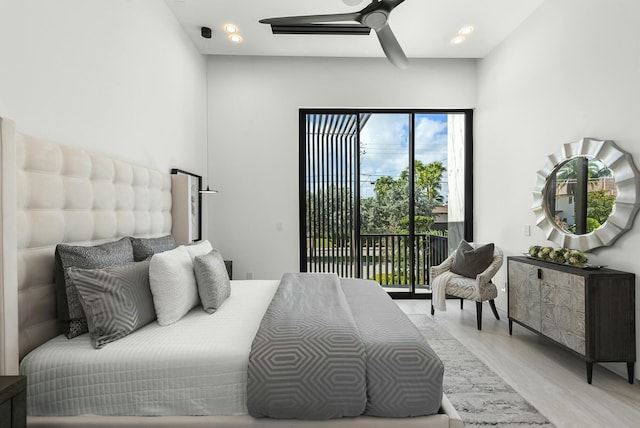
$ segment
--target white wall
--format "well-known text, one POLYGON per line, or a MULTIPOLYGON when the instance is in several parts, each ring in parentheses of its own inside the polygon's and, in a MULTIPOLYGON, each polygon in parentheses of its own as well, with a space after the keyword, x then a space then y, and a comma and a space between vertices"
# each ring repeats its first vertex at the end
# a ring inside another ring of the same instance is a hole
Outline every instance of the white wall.
POLYGON ((223 56, 209 58, 208 84, 212 187, 219 188, 220 194, 210 197, 210 236, 225 258, 234 260, 234 278, 244 279, 249 271, 257 278, 279 279, 285 271, 299 271, 298 214, 298 110, 304 107, 474 108, 475 104, 475 60, 454 60, 412 61, 410 68, 404 71, 396 69, 383 59, 268 58, 223 56))
MULTIPOLYGON (((552 245, 535 225, 535 218, 530 208, 533 201, 531 192, 536 180, 536 171, 542 167, 548 155, 558 150, 562 144, 589 137, 613 140, 632 154, 636 164, 640 166, 640 129, 637 124, 640 98, 640 39, 637 34, 640 3, 635 0, 555 0, 546 2, 496 50, 478 64, 478 100, 475 118, 475 212, 477 238, 482 241, 493 240, 505 249, 506 255, 519 255, 531 245, 552 245), (524 236, 523 228, 531 224, 532 236, 524 236)), ((634 228, 609 247, 596 250, 589 257, 593 263, 608 265, 612 268, 640 274, 640 221, 636 219, 634 228)), ((636 329, 640 356, 640 288, 636 283, 636 329)), ((506 296, 501 291, 498 304, 506 309, 506 296)), ((506 280, 506 270, 502 269, 498 284, 503 285, 506 280)))
MULTIPOLYGON (((167 172, 173 167, 204 173, 207 164, 203 155, 206 149, 206 60, 197 51, 163 1, 155 0, 0 0, 0 116, 15 120, 18 131, 167 172)), ((15 318, 0 320, 0 342, 17 335, 17 313, 15 318)), ((18 369, 4 366, 4 349, 0 349, 0 373, 18 369)), ((5 294, 0 283, 0 302, 12 302, 12 293, 5 294)))
POLYGON ((156 0, 0 0, 0 115, 15 120, 20 131, 167 172, 173 167, 205 173, 206 115, 206 60, 196 49, 164 2, 156 0))

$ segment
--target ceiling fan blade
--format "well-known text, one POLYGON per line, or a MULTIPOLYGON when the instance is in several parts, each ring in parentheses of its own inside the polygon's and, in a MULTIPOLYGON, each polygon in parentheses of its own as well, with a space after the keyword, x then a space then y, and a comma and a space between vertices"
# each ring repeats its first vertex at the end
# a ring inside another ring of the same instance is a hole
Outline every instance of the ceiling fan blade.
POLYGON ((367 26, 359 24, 357 24, 323 23, 325 24, 313 24, 291 25, 271 25, 271 27, 273 34, 283 34, 330 35, 370 35, 371 28, 367 26))
POLYGON ((315 15, 303 16, 299 16, 263 19, 259 21, 260 23, 274 25, 301 25, 334 22, 359 22, 358 19, 360 15, 359 13, 344 13, 340 14, 315 15))
POLYGON ((395 8, 396 7, 400 4, 404 2, 406 0, 382 0, 383 3, 385 3, 391 7, 391 9, 395 8))
POLYGON ((384 0, 376 1, 374 0, 368 5, 359 12, 364 15, 371 12, 379 10, 383 10, 389 13, 396 7, 406 0, 384 0))
POLYGON ((274 34, 368 34, 369 28, 375 31, 385 54, 391 63, 402 69, 408 67, 408 60, 387 22, 389 15, 393 9, 406 0, 372 0, 368 5, 358 12, 348 13, 298 16, 271 18, 259 20, 260 23, 271 25, 274 34), (344 25, 348 23, 353 23, 353 25, 344 25))
POLYGON ((400 45, 388 24, 386 24, 378 30, 375 30, 384 52, 390 62, 400 69, 405 69, 408 65, 408 60, 400 45))

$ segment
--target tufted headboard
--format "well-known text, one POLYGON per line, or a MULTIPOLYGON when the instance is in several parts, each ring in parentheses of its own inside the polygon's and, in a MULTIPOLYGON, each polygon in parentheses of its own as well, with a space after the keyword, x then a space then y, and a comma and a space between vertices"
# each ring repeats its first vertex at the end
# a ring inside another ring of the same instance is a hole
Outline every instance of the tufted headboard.
POLYGON ((31 350, 60 333, 56 313, 55 290, 53 279, 54 251, 58 243, 69 243, 79 245, 93 245, 117 239, 123 236, 156 237, 172 233, 172 203, 170 174, 133 165, 15 132, 15 125, 11 120, 0 118, 0 137, 2 148, 2 283, 0 287, 2 302, 1 337, 4 351, 0 350, 4 373, 17 372, 18 361, 31 350), (17 315, 12 307, 17 305, 17 315))

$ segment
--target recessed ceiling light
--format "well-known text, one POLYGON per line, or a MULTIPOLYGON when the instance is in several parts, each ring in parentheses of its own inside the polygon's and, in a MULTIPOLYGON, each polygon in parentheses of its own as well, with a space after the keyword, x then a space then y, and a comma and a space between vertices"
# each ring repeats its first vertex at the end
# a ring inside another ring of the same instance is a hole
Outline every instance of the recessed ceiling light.
POLYGON ((238 43, 242 42, 243 39, 242 38, 239 34, 230 34, 228 37, 230 41, 235 42, 233 43, 238 43))
POLYGON ((474 30, 474 27, 472 26, 464 26, 466 27, 462 27, 458 32, 459 35, 464 36, 471 34, 474 30))
POLYGON ((454 45, 457 45, 462 43, 467 39, 463 36, 460 35, 453 38, 450 43, 454 45))
POLYGON ((236 33, 238 32, 238 28, 236 25, 232 24, 225 24, 224 27, 224 29, 227 33, 232 34, 236 33))

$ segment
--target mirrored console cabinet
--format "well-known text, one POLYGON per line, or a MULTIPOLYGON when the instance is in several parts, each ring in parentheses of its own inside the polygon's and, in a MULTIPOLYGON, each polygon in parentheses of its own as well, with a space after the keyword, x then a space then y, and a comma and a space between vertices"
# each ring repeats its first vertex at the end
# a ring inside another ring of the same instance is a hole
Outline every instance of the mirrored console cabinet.
POLYGON ((635 274, 605 268, 597 269, 586 269, 547 262, 527 257, 508 257, 508 304, 509 334, 513 333, 514 322, 536 333, 577 354, 586 361, 587 381, 591 383, 594 362, 627 362, 628 382, 633 384, 636 356, 635 313, 635 274))

